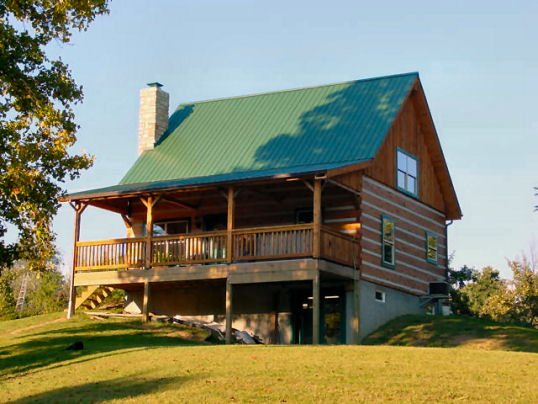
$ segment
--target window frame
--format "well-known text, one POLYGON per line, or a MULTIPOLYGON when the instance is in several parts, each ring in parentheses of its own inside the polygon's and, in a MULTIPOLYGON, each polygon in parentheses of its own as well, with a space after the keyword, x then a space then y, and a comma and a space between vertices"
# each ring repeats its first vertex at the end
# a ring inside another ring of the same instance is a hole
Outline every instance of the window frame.
POLYGON ((395 221, 390 217, 386 215, 381 215, 381 264, 386 267, 394 269, 396 264, 395 243, 395 235, 396 237, 395 231, 396 227, 395 226, 395 221), (387 240, 387 244, 392 245, 392 262, 385 261, 385 237, 384 224, 385 220, 391 222, 393 226, 393 231, 392 229, 393 234, 393 238, 392 242, 388 241, 387 240))
POLYGON ((439 238, 437 234, 427 231, 424 233, 426 234, 425 243, 425 249, 426 261, 432 264, 438 264, 439 254, 439 238), (435 252, 435 260, 430 258, 429 255, 429 249, 430 251, 429 242, 429 237, 430 237, 434 238, 436 243, 435 252))
MULTIPOLYGON (((165 227, 164 229, 166 234, 163 236, 173 235, 177 235, 168 233, 167 229, 169 224, 178 223, 185 223, 186 225, 186 233, 176 233, 179 234, 189 234, 191 231, 191 222, 189 218, 176 218, 174 219, 168 219, 154 222, 153 225, 153 237, 159 237, 160 235, 155 234, 155 226, 160 226, 164 225, 165 227)), ((147 231, 143 232, 147 235, 147 231)))
POLYGON ((419 174, 420 168, 419 161, 418 157, 407 151, 399 147, 396 147, 395 160, 395 180, 396 188, 400 191, 414 198, 419 199, 419 174), (408 173, 399 170, 398 165, 398 153, 403 153, 406 157, 411 158, 416 162, 416 177, 414 177, 408 173), (415 189, 416 193, 413 193, 406 189, 405 186, 407 183, 407 176, 415 178, 415 189), (398 172, 403 172, 405 176, 405 182, 404 187, 401 187, 398 181, 398 172))
POLYGON ((386 303, 386 292, 378 290, 375 290, 374 294, 374 298, 376 302, 381 303, 386 303), (378 293, 381 294, 381 299, 378 299, 377 296, 378 293))

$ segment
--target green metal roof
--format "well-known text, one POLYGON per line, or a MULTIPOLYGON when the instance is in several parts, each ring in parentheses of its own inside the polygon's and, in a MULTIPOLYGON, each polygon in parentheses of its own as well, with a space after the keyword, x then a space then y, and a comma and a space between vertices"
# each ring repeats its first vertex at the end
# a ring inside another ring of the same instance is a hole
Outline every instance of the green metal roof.
MULTIPOLYGON (((168 130, 156 144, 154 149, 143 152, 118 186, 106 188, 109 192, 120 192, 143 188, 151 189, 175 185, 179 186, 262 177, 272 174, 309 172, 339 167, 373 159, 378 151, 405 98, 417 77, 417 72, 301 89, 183 104, 170 117, 168 130)), ((101 189, 77 194, 105 192, 101 189)))

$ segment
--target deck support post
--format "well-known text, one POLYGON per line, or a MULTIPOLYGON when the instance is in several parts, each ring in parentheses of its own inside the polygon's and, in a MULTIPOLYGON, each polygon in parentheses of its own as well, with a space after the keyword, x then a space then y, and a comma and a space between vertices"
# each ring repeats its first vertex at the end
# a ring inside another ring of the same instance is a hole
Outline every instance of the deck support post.
POLYGON ((321 227, 321 197, 322 185, 320 179, 314 179, 313 205, 313 258, 319 258, 320 256, 321 227))
POLYGON ((150 285, 149 281, 146 280, 144 283, 143 303, 142 314, 142 322, 148 322, 149 318, 149 314, 150 310, 149 309, 150 289, 150 285))
POLYGON ((312 295, 313 299, 312 308, 313 308, 312 313, 313 318, 312 325, 313 323, 312 332, 313 332, 312 339, 312 344, 317 346, 320 342, 320 277, 318 270, 312 281, 312 295))
POLYGON ((227 204, 228 208, 227 213, 227 228, 226 251, 226 256, 228 264, 233 262, 233 256, 232 252, 233 246, 233 234, 234 222, 235 204, 235 200, 234 187, 230 186, 227 193, 227 204))
POLYGON ((73 208, 75 212, 74 225, 74 235, 73 250, 72 269, 70 283, 69 304, 68 302, 67 318, 69 319, 75 314, 75 309, 76 289, 74 285, 75 269, 77 265, 77 244, 79 240, 80 236, 80 222, 82 213, 88 205, 80 202, 70 203, 73 208))
POLYGON ((233 314, 232 307, 232 284, 229 277, 226 282, 226 301, 225 305, 226 311, 225 339, 225 344, 231 344, 232 338, 232 318, 233 314))

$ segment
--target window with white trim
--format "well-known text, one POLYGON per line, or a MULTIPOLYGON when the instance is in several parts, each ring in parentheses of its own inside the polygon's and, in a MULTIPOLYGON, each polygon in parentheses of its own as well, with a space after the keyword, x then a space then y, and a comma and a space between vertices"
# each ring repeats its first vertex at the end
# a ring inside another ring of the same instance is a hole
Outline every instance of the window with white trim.
POLYGON ((390 267, 394 267, 395 261, 395 230, 394 221, 390 218, 383 215, 381 220, 382 226, 382 264, 390 267))
POLYGON ((417 158, 410 154, 400 149, 397 149, 397 186, 400 190, 418 197, 418 165, 417 158))
POLYGON ((426 233, 426 258, 428 262, 435 264, 437 264, 438 260, 438 240, 437 236, 431 233, 427 232, 426 233))
POLYGON ((375 293, 375 300, 382 303, 386 303, 385 302, 386 295, 385 292, 380 291, 376 290, 375 293))

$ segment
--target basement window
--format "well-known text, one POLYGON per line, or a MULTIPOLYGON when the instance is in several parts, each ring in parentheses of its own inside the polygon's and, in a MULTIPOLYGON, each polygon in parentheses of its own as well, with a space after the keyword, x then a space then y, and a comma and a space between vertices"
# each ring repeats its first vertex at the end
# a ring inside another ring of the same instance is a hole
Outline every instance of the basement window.
POLYGON ((397 188, 402 191, 415 197, 418 197, 418 161, 416 157, 409 153, 399 148, 397 150, 397 188))
POLYGON ((436 264, 437 264, 438 260, 438 240, 437 236, 431 233, 427 232, 426 233, 426 260, 431 263, 436 264))
POLYGON ((381 303, 385 303, 385 299, 386 295, 385 292, 380 291, 376 290, 375 293, 375 300, 381 303))
POLYGON ((390 218, 386 216, 382 215, 381 221, 382 225, 382 264, 391 268, 394 268, 395 262, 395 228, 394 221, 390 218))

